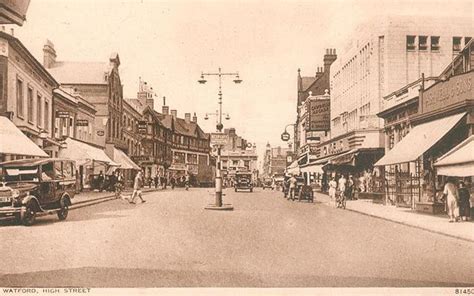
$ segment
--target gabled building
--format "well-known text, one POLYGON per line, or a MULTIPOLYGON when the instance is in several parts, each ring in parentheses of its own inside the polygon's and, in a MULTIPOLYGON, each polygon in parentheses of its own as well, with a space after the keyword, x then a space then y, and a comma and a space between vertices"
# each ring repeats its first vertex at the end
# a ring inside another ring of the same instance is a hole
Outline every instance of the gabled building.
POLYGON ((123 137, 123 88, 121 83, 119 71, 120 59, 118 53, 112 53, 107 62, 77 62, 59 61, 56 59, 57 55, 52 42, 48 40, 44 46, 43 50, 44 56, 43 62, 44 66, 55 79, 60 83, 62 87, 72 89, 83 98, 90 103, 96 108, 95 121, 94 123, 96 132, 94 139, 95 144, 104 147, 108 145, 125 151, 128 148, 123 137))

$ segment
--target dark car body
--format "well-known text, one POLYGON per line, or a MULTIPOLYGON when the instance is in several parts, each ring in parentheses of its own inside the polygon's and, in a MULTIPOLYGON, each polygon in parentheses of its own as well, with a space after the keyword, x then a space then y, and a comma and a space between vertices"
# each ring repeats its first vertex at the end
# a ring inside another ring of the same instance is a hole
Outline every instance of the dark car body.
POLYGON ((250 173, 237 172, 234 179, 234 188, 236 193, 239 190, 250 190, 251 193, 253 191, 252 174, 250 173))
POLYGON ((268 188, 274 189, 274 183, 273 178, 265 178, 262 183, 262 187, 263 189, 268 188))
POLYGON ((14 217, 20 222, 26 225, 32 225, 37 213, 57 213, 60 220, 64 220, 67 216, 68 208, 71 204, 71 199, 74 197, 76 188, 76 173, 75 162, 71 160, 52 158, 45 159, 27 159, 11 161, 0 163, 0 217, 14 217))

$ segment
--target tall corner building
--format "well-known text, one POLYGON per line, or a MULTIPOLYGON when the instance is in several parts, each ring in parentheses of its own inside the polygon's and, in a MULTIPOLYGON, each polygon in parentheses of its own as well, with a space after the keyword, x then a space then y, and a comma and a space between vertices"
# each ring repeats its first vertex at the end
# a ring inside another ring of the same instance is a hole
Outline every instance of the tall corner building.
POLYGON ((473 34, 472 19, 455 18, 421 17, 397 16, 398 17, 376 18, 362 25, 349 37, 347 46, 340 51, 337 59, 331 66, 330 86, 331 94, 331 139, 319 144, 320 158, 329 159, 343 153, 342 159, 334 159, 330 162, 343 164, 347 160, 362 159, 360 170, 370 169, 373 160, 379 158, 383 152, 384 143, 382 130, 383 121, 375 115, 383 109, 383 97, 420 78, 423 74, 427 77, 438 76, 470 39, 473 34), (360 157, 364 152, 368 156, 360 157))
POLYGON ((420 78, 423 72, 426 77, 439 75, 446 66, 470 39, 473 34, 472 20, 459 18, 417 17, 400 16, 381 19, 377 18, 359 27, 355 34, 349 38, 349 44, 340 54, 338 58, 331 67, 331 134, 332 138, 360 129, 381 128, 383 123, 375 115, 383 109, 382 103, 384 96, 420 78))

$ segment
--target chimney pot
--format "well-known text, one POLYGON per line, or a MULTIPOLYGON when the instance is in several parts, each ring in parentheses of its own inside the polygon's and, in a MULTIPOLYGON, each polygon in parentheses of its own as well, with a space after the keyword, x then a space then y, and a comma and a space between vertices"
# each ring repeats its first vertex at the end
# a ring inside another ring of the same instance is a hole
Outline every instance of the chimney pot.
POLYGON ((195 123, 197 123, 197 117, 195 111, 193 117, 192 121, 195 123))
POLYGON ((185 121, 188 123, 192 122, 191 121, 191 113, 185 113, 185 121))

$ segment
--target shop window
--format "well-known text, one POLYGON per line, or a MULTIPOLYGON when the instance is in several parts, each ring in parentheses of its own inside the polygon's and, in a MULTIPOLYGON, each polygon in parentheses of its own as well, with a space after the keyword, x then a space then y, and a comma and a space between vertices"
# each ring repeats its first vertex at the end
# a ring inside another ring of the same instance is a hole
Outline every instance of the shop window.
POLYGON ((439 36, 431 36, 431 50, 434 51, 438 51, 440 48, 439 42, 440 38, 439 36))
POLYGON ((427 50, 427 38, 429 37, 425 36, 419 36, 419 44, 418 46, 419 50, 427 50))
POLYGON ((406 46, 407 50, 415 50, 416 48, 415 42, 416 38, 416 36, 411 35, 407 35, 406 38, 406 46))
POLYGON ((462 37, 453 37, 453 51, 460 51, 461 49, 461 43, 462 37))

